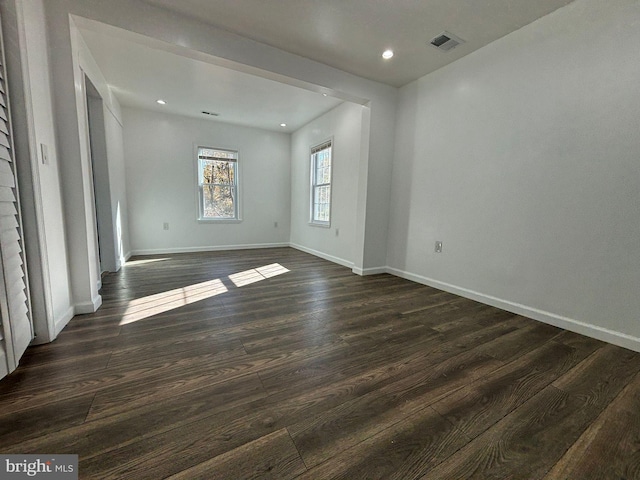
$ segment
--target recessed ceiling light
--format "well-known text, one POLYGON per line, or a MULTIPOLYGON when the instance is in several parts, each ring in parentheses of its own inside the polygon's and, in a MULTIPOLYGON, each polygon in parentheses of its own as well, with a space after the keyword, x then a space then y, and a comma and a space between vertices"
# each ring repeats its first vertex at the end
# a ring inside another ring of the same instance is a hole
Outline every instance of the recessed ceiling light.
POLYGON ((393 57, 394 56, 394 52, 392 50, 388 49, 389 50, 386 50, 382 53, 382 57, 385 59, 389 59, 393 57))
POLYGON ((321 94, 325 97, 326 97, 329 95, 326 93, 321 94))
POLYGON ((280 125, 281 127, 285 127, 288 125, 285 123, 281 123, 280 125))
POLYGON ((161 105, 165 105, 166 103, 167 102, 161 99, 158 99, 156 102, 161 105))

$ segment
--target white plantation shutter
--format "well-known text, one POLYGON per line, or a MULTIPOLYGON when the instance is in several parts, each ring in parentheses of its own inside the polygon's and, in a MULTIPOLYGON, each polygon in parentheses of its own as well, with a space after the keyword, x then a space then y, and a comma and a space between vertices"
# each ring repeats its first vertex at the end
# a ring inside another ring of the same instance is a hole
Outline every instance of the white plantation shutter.
MULTIPOLYGON (((33 332, 29 309, 28 293, 23 252, 22 229, 20 218, 15 166, 13 159, 12 139, 8 108, 4 49, 0 42, 0 213, 0 313, 1 317, 0 340, 0 377, 14 370, 17 366, 19 360, 33 337, 33 332)), ((0 41, 2 36, 0 30, 0 41)))

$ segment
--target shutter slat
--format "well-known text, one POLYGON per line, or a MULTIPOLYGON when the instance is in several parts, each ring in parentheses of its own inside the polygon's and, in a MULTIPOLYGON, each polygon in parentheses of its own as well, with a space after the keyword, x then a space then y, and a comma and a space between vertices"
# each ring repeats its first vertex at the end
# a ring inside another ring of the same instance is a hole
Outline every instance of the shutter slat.
POLYGON ((17 211, 15 205, 16 204, 5 202, 0 202, 0 216, 4 216, 17 215, 17 211))
POLYGON ((10 242, 17 242, 21 239, 20 238, 18 231, 15 229, 12 230, 0 232, 0 241, 2 244, 6 244, 10 242))
POLYGON ((7 259, 3 258, 4 262, 4 268, 5 272, 9 272, 14 271, 21 270, 22 264, 23 266, 22 257, 19 255, 16 256, 8 258, 7 259))
POLYGON ((22 271, 18 273, 12 284, 8 285, 7 289, 12 292, 17 291, 24 290, 24 279, 23 281, 24 275, 22 271))
POLYGON ((20 243, 16 242, 10 244, 3 247, 2 250, 2 256, 5 257, 9 257, 13 255, 18 255, 22 252, 21 248, 20 243))
POLYGON ((0 202, 6 202, 12 204, 15 202, 15 197, 11 188, 5 187, 0 187, 0 202))
POLYGON ((21 303, 24 305, 26 301, 26 296, 23 290, 19 292, 15 293, 9 299, 9 308, 14 310, 12 311, 15 312, 19 311, 19 307, 21 303))
POLYGON ((15 185, 14 175, 0 174, 0 186, 12 188, 16 186, 15 185))
POLYGON ((15 281, 7 287, 7 291, 12 295, 17 295, 21 292, 24 292, 25 288, 23 272, 22 268, 16 268, 9 272, 13 278, 15 276, 15 281))
POLYGON ((13 175, 14 173, 10 163, 8 161, 0 159, 0 174, 4 174, 13 175))
MULTIPOLYGON (((22 298, 26 303, 26 293, 24 288, 15 288, 11 290, 8 289, 7 292, 11 297, 12 299, 17 298, 22 298)), ((23 280, 23 284, 24 286, 24 282, 23 280)))
POLYGON ((9 309, 12 316, 13 323, 25 322, 29 322, 28 315, 28 310, 26 304, 26 296, 25 299, 21 304, 16 304, 14 308, 9 309))
POLYGON ((0 202, 4 202, 13 203, 16 201, 15 196, 12 189, 8 187, 0 187, 0 202))
POLYGON ((0 133, 0 145, 2 145, 9 149, 11 148, 11 145, 9 139, 7 135, 1 132, 0 133))
POLYGON ((0 231, 8 231, 17 228, 19 225, 18 221, 16 217, 17 216, 1 216, 0 219, 0 231))

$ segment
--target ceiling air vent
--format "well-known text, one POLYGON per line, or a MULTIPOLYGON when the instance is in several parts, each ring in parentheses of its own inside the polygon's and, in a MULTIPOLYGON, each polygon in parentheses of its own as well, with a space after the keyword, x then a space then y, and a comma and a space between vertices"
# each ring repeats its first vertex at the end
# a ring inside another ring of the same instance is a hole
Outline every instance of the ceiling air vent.
POLYGON ((444 32, 437 36, 430 41, 431 45, 439 49, 444 51, 448 51, 465 42, 464 40, 448 32, 444 32))

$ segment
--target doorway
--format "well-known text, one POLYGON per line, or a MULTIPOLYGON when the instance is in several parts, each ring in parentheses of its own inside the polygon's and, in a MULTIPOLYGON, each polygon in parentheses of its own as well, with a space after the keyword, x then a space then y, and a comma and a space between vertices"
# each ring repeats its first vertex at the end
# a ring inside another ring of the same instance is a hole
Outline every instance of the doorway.
POLYGON ((116 258, 114 221, 112 208, 108 162, 108 155, 104 111, 104 102, 99 92, 88 76, 84 76, 85 85, 89 143, 93 186, 95 222, 97 233, 97 250, 98 268, 101 274, 105 272, 115 272, 117 268, 116 258))

